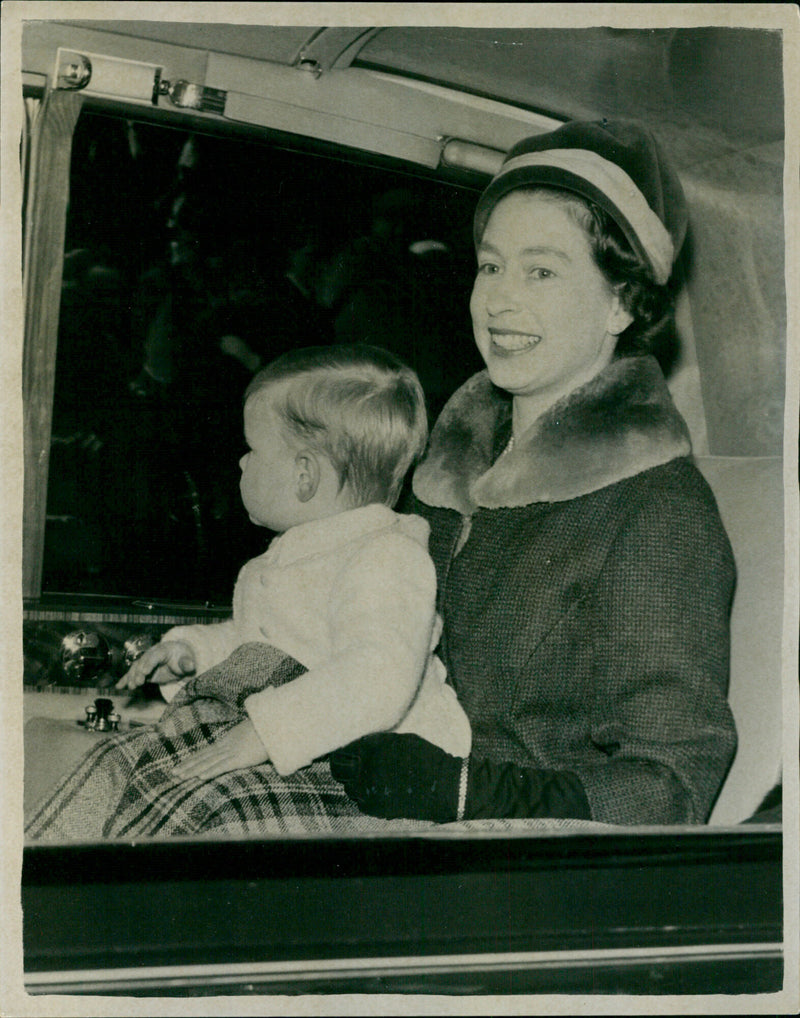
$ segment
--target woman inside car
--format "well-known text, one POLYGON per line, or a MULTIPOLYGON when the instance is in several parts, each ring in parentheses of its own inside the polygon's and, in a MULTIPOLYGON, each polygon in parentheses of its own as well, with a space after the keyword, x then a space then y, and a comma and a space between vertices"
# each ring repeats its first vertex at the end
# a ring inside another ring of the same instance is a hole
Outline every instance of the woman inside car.
POLYGON ((473 751, 468 759, 452 757, 416 736, 385 733, 369 736, 333 755, 332 772, 366 814, 444 821, 489 817, 563 817, 621 824, 704 823, 735 752, 736 734, 726 695, 729 648, 729 614, 735 575, 731 549, 710 490, 692 462, 688 429, 673 404, 653 351, 672 322, 672 269, 684 238, 688 216, 680 182, 649 132, 630 122, 573 123, 516 144, 480 198, 474 218, 477 272, 470 304, 476 345, 487 367, 453 394, 433 430, 429 451, 413 477, 414 511, 429 519, 444 630, 440 652, 473 728, 473 751))

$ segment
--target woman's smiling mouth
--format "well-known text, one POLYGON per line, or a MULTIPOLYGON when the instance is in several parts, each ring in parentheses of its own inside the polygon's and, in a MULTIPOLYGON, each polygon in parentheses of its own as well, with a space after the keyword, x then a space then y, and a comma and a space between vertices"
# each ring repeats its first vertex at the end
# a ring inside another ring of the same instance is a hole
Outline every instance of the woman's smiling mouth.
POLYGON ((540 335, 517 332, 505 332, 489 330, 492 346, 501 353, 508 354, 515 354, 524 352, 536 346, 542 339, 540 335))

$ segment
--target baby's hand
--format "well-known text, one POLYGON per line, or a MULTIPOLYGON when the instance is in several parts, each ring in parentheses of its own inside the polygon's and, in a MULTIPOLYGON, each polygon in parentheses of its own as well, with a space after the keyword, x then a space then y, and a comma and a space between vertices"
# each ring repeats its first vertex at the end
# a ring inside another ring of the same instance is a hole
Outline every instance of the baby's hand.
POLYGON ((193 753, 175 768, 175 776, 181 781, 197 778, 203 780, 209 780, 229 771, 257 765, 268 761, 269 756, 251 721, 247 718, 232 728, 211 745, 193 753))
POLYGON ((195 670, 195 661, 192 649, 188 644, 182 641, 163 641, 150 648, 136 660, 129 670, 116 685, 117 689, 135 689, 148 680, 155 683, 168 683, 192 674, 195 670))

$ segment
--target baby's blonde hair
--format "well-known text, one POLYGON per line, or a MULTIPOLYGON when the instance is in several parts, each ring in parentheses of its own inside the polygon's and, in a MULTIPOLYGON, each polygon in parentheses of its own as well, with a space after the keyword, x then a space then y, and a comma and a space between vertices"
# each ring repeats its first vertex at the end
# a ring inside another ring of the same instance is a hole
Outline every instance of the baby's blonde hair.
POLYGON ((251 381, 245 393, 245 401, 274 388, 276 382, 287 382, 274 406, 284 424, 288 438, 301 441, 327 456, 339 476, 340 488, 348 487, 355 507, 377 502, 393 507, 399 496, 403 481, 412 463, 422 455, 427 441, 427 419, 424 393, 416 374, 389 351, 365 344, 299 348, 285 353, 260 371, 251 381))

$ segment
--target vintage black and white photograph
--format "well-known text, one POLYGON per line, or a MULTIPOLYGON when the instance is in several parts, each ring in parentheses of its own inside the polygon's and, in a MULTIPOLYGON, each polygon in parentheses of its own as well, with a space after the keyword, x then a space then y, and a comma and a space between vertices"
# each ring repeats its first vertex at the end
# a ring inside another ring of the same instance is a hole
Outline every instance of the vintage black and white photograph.
POLYGON ((793 1013, 797 1002, 798 309, 791 283, 798 268, 798 9, 792 4, 363 4, 11 2, 3 5, 4 391, 4 754, 6 898, 19 927, 4 1015, 174 1014, 306 1013, 516 1013, 632 1013, 793 1013))

